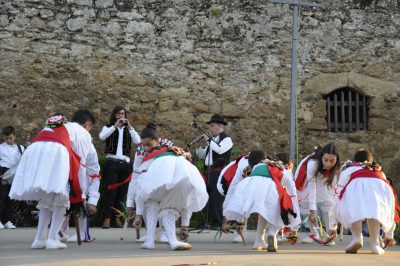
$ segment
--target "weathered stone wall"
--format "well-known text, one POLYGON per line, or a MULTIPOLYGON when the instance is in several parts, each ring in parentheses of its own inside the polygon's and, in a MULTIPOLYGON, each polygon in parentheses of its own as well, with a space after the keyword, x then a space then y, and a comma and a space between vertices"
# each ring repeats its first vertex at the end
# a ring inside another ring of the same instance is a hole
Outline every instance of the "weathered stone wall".
MULTIPOLYGON (((193 0, 189 1, 177 0, 0 0, 0 127, 13 123, 19 131, 20 139, 30 139, 40 130, 47 115, 60 110, 68 115, 80 107, 86 107, 93 111, 99 121, 93 133, 95 142, 100 145, 97 136, 99 129, 106 121, 110 111, 116 105, 126 105, 133 123, 139 131, 150 119, 160 125, 161 134, 182 145, 197 134, 189 125, 196 115, 199 122, 204 122, 214 113, 221 113, 227 117, 229 122, 227 129, 238 147, 245 150, 260 146, 270 153, 288 150, 291 28, 291 12, 288 6, 268 3, 264 0, 193 0)), ((339 146, 344 158, 348 157, 359 147, 369 147, 384 165, 387 173, 392 177, 399 176, 400 147, 400 85, 400 4, 394 0, 354 0, 336 1, 328 0, 324 10, 302 10, 299 45, 299 155, 305 155, 315 143, 326 143, 333 141, 339 146), (323 96, 342 86, 350 86, 371 97, 369 131, 353 133, 327 133, 326 112, 323 96)))

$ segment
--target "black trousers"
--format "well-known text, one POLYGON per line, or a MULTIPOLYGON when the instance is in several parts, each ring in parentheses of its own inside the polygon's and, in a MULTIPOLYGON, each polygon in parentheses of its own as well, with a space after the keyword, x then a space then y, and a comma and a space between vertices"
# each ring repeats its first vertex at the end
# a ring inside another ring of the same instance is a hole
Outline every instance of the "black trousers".
MULTIPOLYGON (((207 184, 207 188, 209 196, 209 212, 210 218, 209 216, 211 226, 219 227, 222 225, 223 217, 223 210, 222 206, 223 206, 224 197, 218 192, 217 188, 217 184, 220 173, 220 171, 211 171, 210 174, 207 184)), ((208 172, 206 172, 206 175, 208 175, 208 172)))
MULTIPOLYGON (((10 191, 11 187, 11 185, 6 185, 1 183, 1 181, 0 180, 1 185, 0 186, 0 221, 4 224, 12 220, 13 208, 13 202, 9 197, 8 195, 10 191)), ((4 174, 4 173, 9 169, 4 167, 0 167, 0 175, 4 174)))
MULTIPOLYGON (((107 187, 110 185, 122 182, 132 173, 133 169, 133 165, 124 161, 119 161, 107 159, 106 164, 104 171, 104 181, 107 187)), ((103 209, 103 213, 105 218, 112 218, 116 213, 110 208, 113 207, 119 210, 123 211, 123 207, 125 204, 129 183, 127 183, 122 185, 115 189, 110 190, 106 189, 105 197, 104 202, 103 209)))

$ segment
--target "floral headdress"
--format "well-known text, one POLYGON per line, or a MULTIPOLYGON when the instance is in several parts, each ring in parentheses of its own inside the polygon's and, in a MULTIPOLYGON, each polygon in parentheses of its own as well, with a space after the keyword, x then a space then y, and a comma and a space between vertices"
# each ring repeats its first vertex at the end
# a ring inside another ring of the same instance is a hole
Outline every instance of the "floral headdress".
POLYGON ((56 116, 49 117, 46 121, 45 127, 50 128, 55 128, 61 125, 68 123, 68 121, 65 116, 60 115, 56 115, 56 116))

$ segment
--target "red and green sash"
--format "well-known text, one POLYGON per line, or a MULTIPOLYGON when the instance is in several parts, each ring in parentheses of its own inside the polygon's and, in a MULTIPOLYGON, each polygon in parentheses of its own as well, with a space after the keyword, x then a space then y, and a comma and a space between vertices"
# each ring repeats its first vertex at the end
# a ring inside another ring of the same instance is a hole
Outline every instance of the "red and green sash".
POLYGON ((80 186, 78 175, 80 164, 80 157, 72 150, 70 138, 67 130, 64 125, 60 125, 52 129, 52 131, 46 130, 41 131, 39 134, 32 142, 37 142, 41 141, 54 142, 62 144, 67 149, 69 156, 70 171, 69 172, 70 198, 70 204, 78 204, 83 202, 82 196, 82 192, 80 186))
POLYGON ((271 178, 275 184, 278 192, 281 211, 281 217, 285 225, 289 225, 290 221, 289 220, 289 213, 296 219, 297 215, 294 211, 294 209, 291 197, 283 186, 281 182, 283 175, 283 169, 279 167, 272 163, 267 164, 263 164, 258 166, 254 168, 250 176, 262 176, 267 178, 271 178))
MULTIPOLYGON (((391 189, 394 195, 395 205, 394 216, 395 214, 395 221, 396 223, 400 223, 400 218, 399 214, 400 210, 400 206, 397 199, 397 194, 396 192, 390 184, 389 182, 384 176, 383 172, 379 170, 372 170, 367 168, 363 168, 363 169, 356 170, 356 171, 352 173, 349 180, 342 190, 339 196, 339 199, 342 199, 347 187, 350 183, 352 181, 359 178, 375 178, 380 180, 386 183, 391 189)), ((359 163, 355 163, 352 167, 360 166, 363 164, 359 163)))

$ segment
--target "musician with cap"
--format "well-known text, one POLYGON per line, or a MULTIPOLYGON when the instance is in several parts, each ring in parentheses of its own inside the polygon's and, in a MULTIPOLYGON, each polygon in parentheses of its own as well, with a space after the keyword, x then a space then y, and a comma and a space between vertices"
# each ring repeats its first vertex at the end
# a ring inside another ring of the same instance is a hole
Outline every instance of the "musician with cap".
POLYGON ((217 191, 217 184, 220 173, 225 166, 229 164, 233 145, 232 139, 224 132, 224 127, 227 123, 222 115, 214 114, 208 122, 211 138, 205 135, 208 145, 204 148, 197 148, 196 152, 200 159, 205 159, 205 164, 207 169, 207 173, 209 173, 207 183, 209 195, 209 205, 211 228, 219 228, 222 223, 222 214, 223 196, 217 191))

